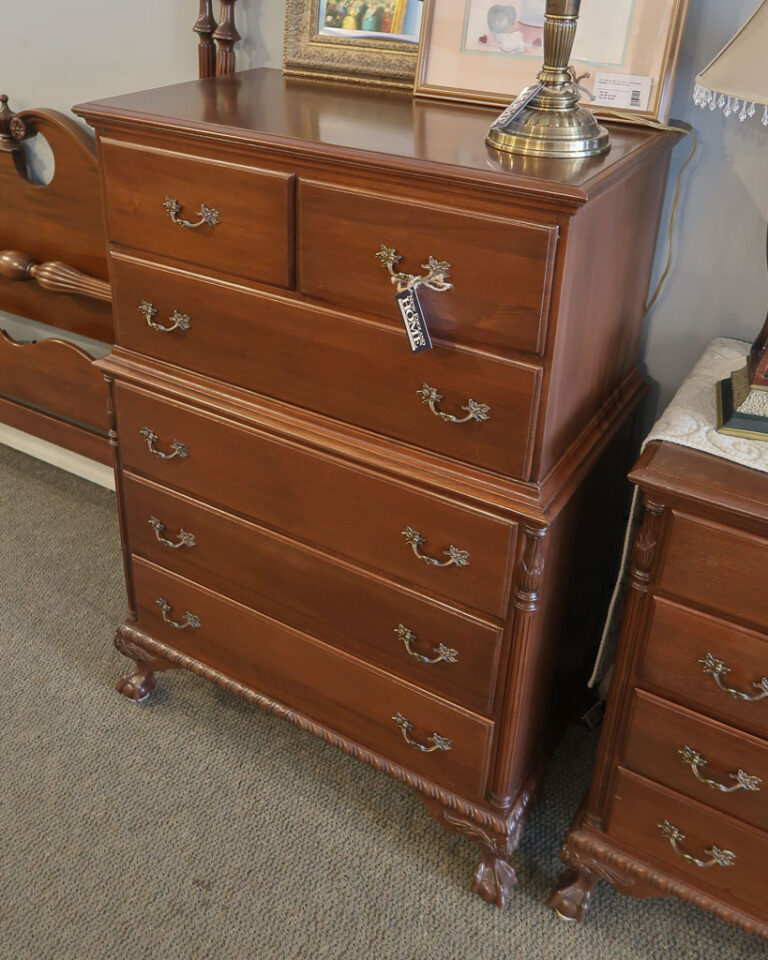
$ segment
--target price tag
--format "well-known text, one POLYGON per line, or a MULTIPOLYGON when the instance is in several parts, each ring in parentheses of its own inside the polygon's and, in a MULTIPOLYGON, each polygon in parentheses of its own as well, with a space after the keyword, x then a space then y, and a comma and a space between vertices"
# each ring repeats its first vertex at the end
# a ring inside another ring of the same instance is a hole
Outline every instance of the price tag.
POLYGON ((415 289, 409 289, 395 295, 409 341, 410 347, 413 353, 419 353, 433 348, 433 346, 423 311, 417 293, 415 289))
POLYGON ((595 76, 592 104, 596 106, 609 106, 617 109, 646 110, 649 104, 652 84, 652 78, 648 76, 642 76, 602 73, 598 72, 595 76))

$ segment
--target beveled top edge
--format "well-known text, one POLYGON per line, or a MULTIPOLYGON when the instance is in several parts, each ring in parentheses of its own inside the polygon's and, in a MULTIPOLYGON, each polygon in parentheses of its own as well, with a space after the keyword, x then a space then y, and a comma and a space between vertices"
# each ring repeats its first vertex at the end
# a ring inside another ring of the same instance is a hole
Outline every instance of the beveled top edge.
POLYGON ((93 126, 151 130, 241 146, 258 146, 277 153, 292 153, 360 166, 387 166, 455 180, 470 181, 493 189, 526 194, 576 208, 601 191, 641 155, 672 148, 676 135, 646 128, 612 125, 612 150, 606 155, 579 161, 559 161, 499 154, 484 143, 486 130, 498 108, 412 98, 409 92, 374 90, 349 84, 316 82, 283 76, 278 70, 259 68, 228 76, 192 81, 77 105, 72 110, 93 126))

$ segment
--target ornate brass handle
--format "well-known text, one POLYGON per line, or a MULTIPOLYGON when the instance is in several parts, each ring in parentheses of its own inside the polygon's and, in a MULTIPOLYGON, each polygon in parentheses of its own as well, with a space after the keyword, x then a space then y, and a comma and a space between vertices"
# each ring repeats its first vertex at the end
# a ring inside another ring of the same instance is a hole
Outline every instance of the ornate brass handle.
POLYGON ((174 542, 161 536, 165 529, 165 525, 156 516, 150 516, 148 523, 153 528, 157 540, 162 544, 173 549, 177 549, 183 546, 191 548, 196 545, 196 539, 194 535, 182 529, 179 531, 178 540, 174 542))
POLYGON ((406 542, 410 546, 417 557, 430 565, 441 567, 447 567, 453 565, 460 567, 468 566, 470 561, 470 555, 468 551, 459 549, 452 544, 444 554, 450 558, 446 561, 441 561, 422 553, 420 548, 427 540, 416 530, 408 525, 401 533, 406 542))
POLYGON ((728 774, 730 778, 736 782, 731 785, 725 785, 715 780, 709 779, 702 775, 701 768, 707 764, 707 760, 699 753, 687 744, 678 751, 683 763, 690 766, 697 779, 711 788, 719 791, 728 793, 740 790, 758 791, 762 782, 761 778, 750 775, 740 769, 735 773, 728 774))
POLYGON ((415 393, 422 398, 423 403, 429 406, 431 412, 444 421, 460 424, 472 421, 482 422, 490 419, 489 414, 491 408, 486 404, 477 402, 472 399, 468 399, 467 404, 462 406, 461 409, 467 411, 467 416, 460 418, 437 409, 437 405, 444 399, 443 395, 435 388, 424 382, 422 388, 415 393))
POLYGON ((165 209, 173 223, 183 228, 195 229, 205 225, 215 226, 219 221, 219 211, 202 203, 196 214, 200 219, 194 223, 188 220, 180 218, 179 215, 183 208, 182 204, 176 199, 166 195, 165 199, 162 204, 163 209, 165 209))
POLYGON ((414 651, 411 644, 417 639, 414 633, 402 624, 399 624, 395 631, 396 634, 400 639, 409 655, 422 662, 428 664, 434 664, 444 661, 448 663, 456 663, 459 655, 457 650, 450 648, 441 643, 432 650, 437 655, 431 658, 414 651))
POLYGON ((189 446, 175 439, 171 443, 171 453, 164 453, 154 448, 154 444, 158 441, 158 435, 148 427, 145 426, 140 429, 140 434, 146 441, 149 449, 152 454, 159 458, 169 460, 175 457, 186 458, 189 454, 189 446))
POLYGON ((169 325, 164 325, 154 320, 158 312, 152 303, 143 300, 137 310, 144 316, 149 327, 160 332, 171 332, 175 330, 185 331, 191 328, 191 320, 189 316, 176 310, 173 311, 169 318, 173 322, 169 325))
POLYGON ((387 269, 390 274, 391 281, 396 287, 398 293, 424 286, 438 292, 449 291, 453 286, 448 280, 451 264, 446 261, 441 261, 432 256, 428 257, 427 263, 420 265, 427 272, 422 276, 400 272, 396 268, 403 258, 397 252, 394 248, 390 248, 382 243, 380 249, 375 255, 383 268, 387 269))
POLYGON ((714 845, 708 848, 704 852, 710 859, 705 861, 696 857, 680 848, 679 844, 685 841, 685 834, 666 819, 657 825, 675 851, 680 857, 698 868, 709 868, 714 866, 727 867, 735 866, 735 854, 730 851, 722 849, 714 845))
POLYGON ((186 628, 196 629, 201 626, 201 622, 199 618, 193 614, 187 611, 182 622, 178 622, 172 619, 169 615, 172 608, 170 604, 163 598, 159 597, 156 601, 161 610, 163 620, 176 629, 188 629, 186 628))
POLYGON ((714 657, 710 652, 706 656, 698 661, 703 667, 705 673, 711 674, 720 688, 735 699, 751 702, 759 701, 768 697, 768 677, 763 677, 760 681, 752 683, 753 688, 760 692, 752 695, 730 687, 722 681, 724 677, 730 670, 722 661, 714 657))
POLYGON ((426 753, 430 753, 438 750, 449 751, 452 749, 452 741, 436 733, 432 734, 427 741, 432 746, 426 746, 410 738, 409 732, 413 727, 412 723, 399 712, 391 718, 401 730, 404 740, 412 747, 426 753))

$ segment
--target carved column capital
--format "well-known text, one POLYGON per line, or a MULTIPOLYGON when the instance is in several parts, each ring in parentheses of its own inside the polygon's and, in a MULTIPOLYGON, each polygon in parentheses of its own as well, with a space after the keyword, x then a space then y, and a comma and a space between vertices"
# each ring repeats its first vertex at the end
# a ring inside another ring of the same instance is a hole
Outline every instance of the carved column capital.
POLYGON ((538 593, 544 569, 544 539, 548 532, 548 528, 526 524, 524 528, 525 544, 518 572, 518 583, 515 598, 515 605, 520 611, 531 612, 536 611, 538 604, 538 593))
POLYGON ((643 519, 632 549, 629 580, 630 587, 644 594, 649 588, 651 567, 654 559, 666 506, 645 496, 643 500, 644 514, 643 519))

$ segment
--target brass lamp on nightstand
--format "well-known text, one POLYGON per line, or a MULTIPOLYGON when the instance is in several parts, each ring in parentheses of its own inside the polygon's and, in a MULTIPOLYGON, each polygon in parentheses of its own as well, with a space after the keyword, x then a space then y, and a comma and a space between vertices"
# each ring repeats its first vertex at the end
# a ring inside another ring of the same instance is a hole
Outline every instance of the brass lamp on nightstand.
MULTIPOLYGON (((768 0, 764 0, 754 14, 695 80, 694 100, 703 109, 721 109, 726 116, 736 116, 741 122, 756 117, 768 128, 768 70, 765 63, 768 52, 768 0)), ((752 347, 746 365, 717 385, 718 418, 718 432, 768 442, 768 317, 752 347)))

